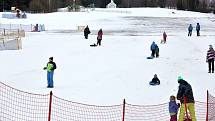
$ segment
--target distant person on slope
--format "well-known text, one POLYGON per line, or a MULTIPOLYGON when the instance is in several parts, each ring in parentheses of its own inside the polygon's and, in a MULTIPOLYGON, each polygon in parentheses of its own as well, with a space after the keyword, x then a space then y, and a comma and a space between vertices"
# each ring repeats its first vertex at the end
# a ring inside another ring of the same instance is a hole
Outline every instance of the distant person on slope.
POLYGON ((212 46, 213 45, 209 45, 209 50, 207 52, 206 61, 208 64, 208 73, 211 73, 211 70, 213 74, 214 72, 214 64, 215 56, 215 52, 212 46))
POLYGON ((191 117, 192 121, 196 121, 195 108, 194 104, 195 102, 192 89, 191 85, 180 76, 178 78, 179 87, 178 88, 177 99, 180 100, 181 104, 180 110, 179 119, 178 121, 184 121, 185 113, 185 99, 186 101, 186 107, 189 111, 189 113, 191 117))
POLYGON ((97 39, 97 45, 101 46, 101 42, 103 34, 103 32, 101 28, 98 32, 97 39))
POLYGON ((49 63, 48 61, 47 66, 42 69, 47 70, 47 78, 48 84, 47 88, 53 88, 54 87, 53 80, 54 70, 57 68, 55 62, 53 61, 53 57, 50 57, 49 59, 49 63))
POLYGON ((20 11, 17 7, 16 10, 16 17, 19 18, 20 18, 20 17, 21 13, 20 15, 21 11, 21 9, 20 11))
POLYGON ((193 28, 191 23, 188 28, 188 36, 192 36, 192 32, 193 28))
POLYGON ((166 43, 166 41, 167 35, 165 31, 163 33, 163 38, 161 42, 162 43, 166 43))
POLYGON ((171 95, 173 96, 170 96, 169 108, 170 120, 171 121, 177 121, 177 116, 178 110, 180 106, 179 102, 177 105, 175 96, 171 95))
POLYGON ((90 34, 91 33, 89 27, 88 26, 88 24, 84 30, 84 33, 85 39, 88 39, 88 34, 90 34))
POLYGON ((155 55, 157 59, 159 56, 159 48, 157 44, 155 51, 155 55))
POLYGON ((198 22, 196 26, 197 36, 200 36, 200 24, 198 22))
POLYGON ((153 78, 149 83, 151 85, 160 85, 160 81, 157 76, 157 74, 155 74, 153 78))

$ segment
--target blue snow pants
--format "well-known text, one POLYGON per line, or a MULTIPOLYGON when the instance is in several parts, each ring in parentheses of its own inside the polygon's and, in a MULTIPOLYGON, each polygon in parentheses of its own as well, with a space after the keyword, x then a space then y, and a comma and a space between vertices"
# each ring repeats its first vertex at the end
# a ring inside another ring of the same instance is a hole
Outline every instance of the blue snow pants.
POLYGON ((53 87, 54 86, 53 81, 53 79, 54 71, 50 71, 50 73, 48 70, 47 74, 47 78, 48 84, 49 87, 53 87))

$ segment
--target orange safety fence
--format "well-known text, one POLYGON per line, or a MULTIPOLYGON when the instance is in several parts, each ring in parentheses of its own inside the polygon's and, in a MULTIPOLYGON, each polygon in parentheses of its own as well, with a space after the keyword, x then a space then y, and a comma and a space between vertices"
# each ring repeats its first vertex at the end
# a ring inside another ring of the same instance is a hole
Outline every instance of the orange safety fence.
MULTIPOLYGON (((109 106, 102 106, 85 104, 71 101, 60 98, 56 96, 50 92, 50 94, 35 94, 22 91, 9 86, 1 82, 0 83, 0 121, 169 121, 168 103, 169 102, 155 105, 137 105, 126 103, 124 99, 122 104, 115 105, 109 106)), ((198 121, 214 121, 215 111, 215 98, 210 94, 207 102, 202 102, 196 101, 195 104, 196 115, 198 121)))
POLYGON ((215 97, 210 94, 209 93, 207 90, 207 108, 208 106, 207 110, 207 114, 206 121, 215 121, 215 97))

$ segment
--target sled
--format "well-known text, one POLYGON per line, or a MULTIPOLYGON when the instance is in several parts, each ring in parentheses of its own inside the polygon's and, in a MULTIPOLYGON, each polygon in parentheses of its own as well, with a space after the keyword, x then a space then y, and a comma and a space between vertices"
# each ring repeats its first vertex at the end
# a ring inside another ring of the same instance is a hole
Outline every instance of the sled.
POLYGON ((92 47, 96 47, 97 45, 95 43, 93 44, 89 45, 92 47))
POLYGON ((153 59, 155 57, 150 56, 148 57, 146 58, 148 59, 153 59))
POLYGON ((150 80, 149 85, 153 86, 160 85, 159 83, 152 83, 150 80))

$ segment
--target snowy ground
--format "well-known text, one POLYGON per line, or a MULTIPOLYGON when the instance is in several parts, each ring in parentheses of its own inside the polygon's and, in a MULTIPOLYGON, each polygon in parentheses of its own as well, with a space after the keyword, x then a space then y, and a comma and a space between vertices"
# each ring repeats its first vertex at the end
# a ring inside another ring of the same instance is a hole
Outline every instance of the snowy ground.
POLYGON ((0 19, 0 23, 31 24, 45 24, 47 31, 43 32, 35 33, 28 32, 23 40, 23 49, 16 51, 0 51, 0 61, 1 72, 0 80, 6 84, 21 90, 34 93, 45 94, 52 90, 54 94, 60 97, 77 102, 100 105, 104 105, 121 104, 124 98, 128 103, 137 104, 158 104, 168 102, 170 95, 176 95, 178 86, 177 77, 180 75, 192 85, 195 99, 199 101, 206 101, 206 89, 215 96, 215 75, 207 73, 206 53, 208 49, 209 44, 215 45, 215 22, 213 22, 215 16, 211 14, 205 14, 193 12, 154 8, 137 8, 133 9, 118 9, 114 10, 96 9, 96 11, 68 13, 28 14, 28 19, 16 20, 0 19), (42 70, 51 55, 58 66, 54 76, 54 89, 47 89, 46 72, 42 70), (150 55, 150 44, 154 41, 160 46, 160 58, 150 60, 145 59, 150 55), (187 28, 190 23, 195 27, 198 21, 202 28, 200 37, 196 37, 195 30, 192 37, 187 37, 187 28), (96 42, 96 35, 99 28, 103 29, 104 34, 101 47, 90 47, 89 45, 96 42), (76 32, 76 27, 88 25, 92 32, 88 40, 85 40, 82 32, 76 32), (152 78, 155 72, 161 81, 161 85, 157 86, 149 86, 148 83, 152 78), (167 44, 160 44, 163 31, 166 31, 168 36, 167 40, 167 44))

